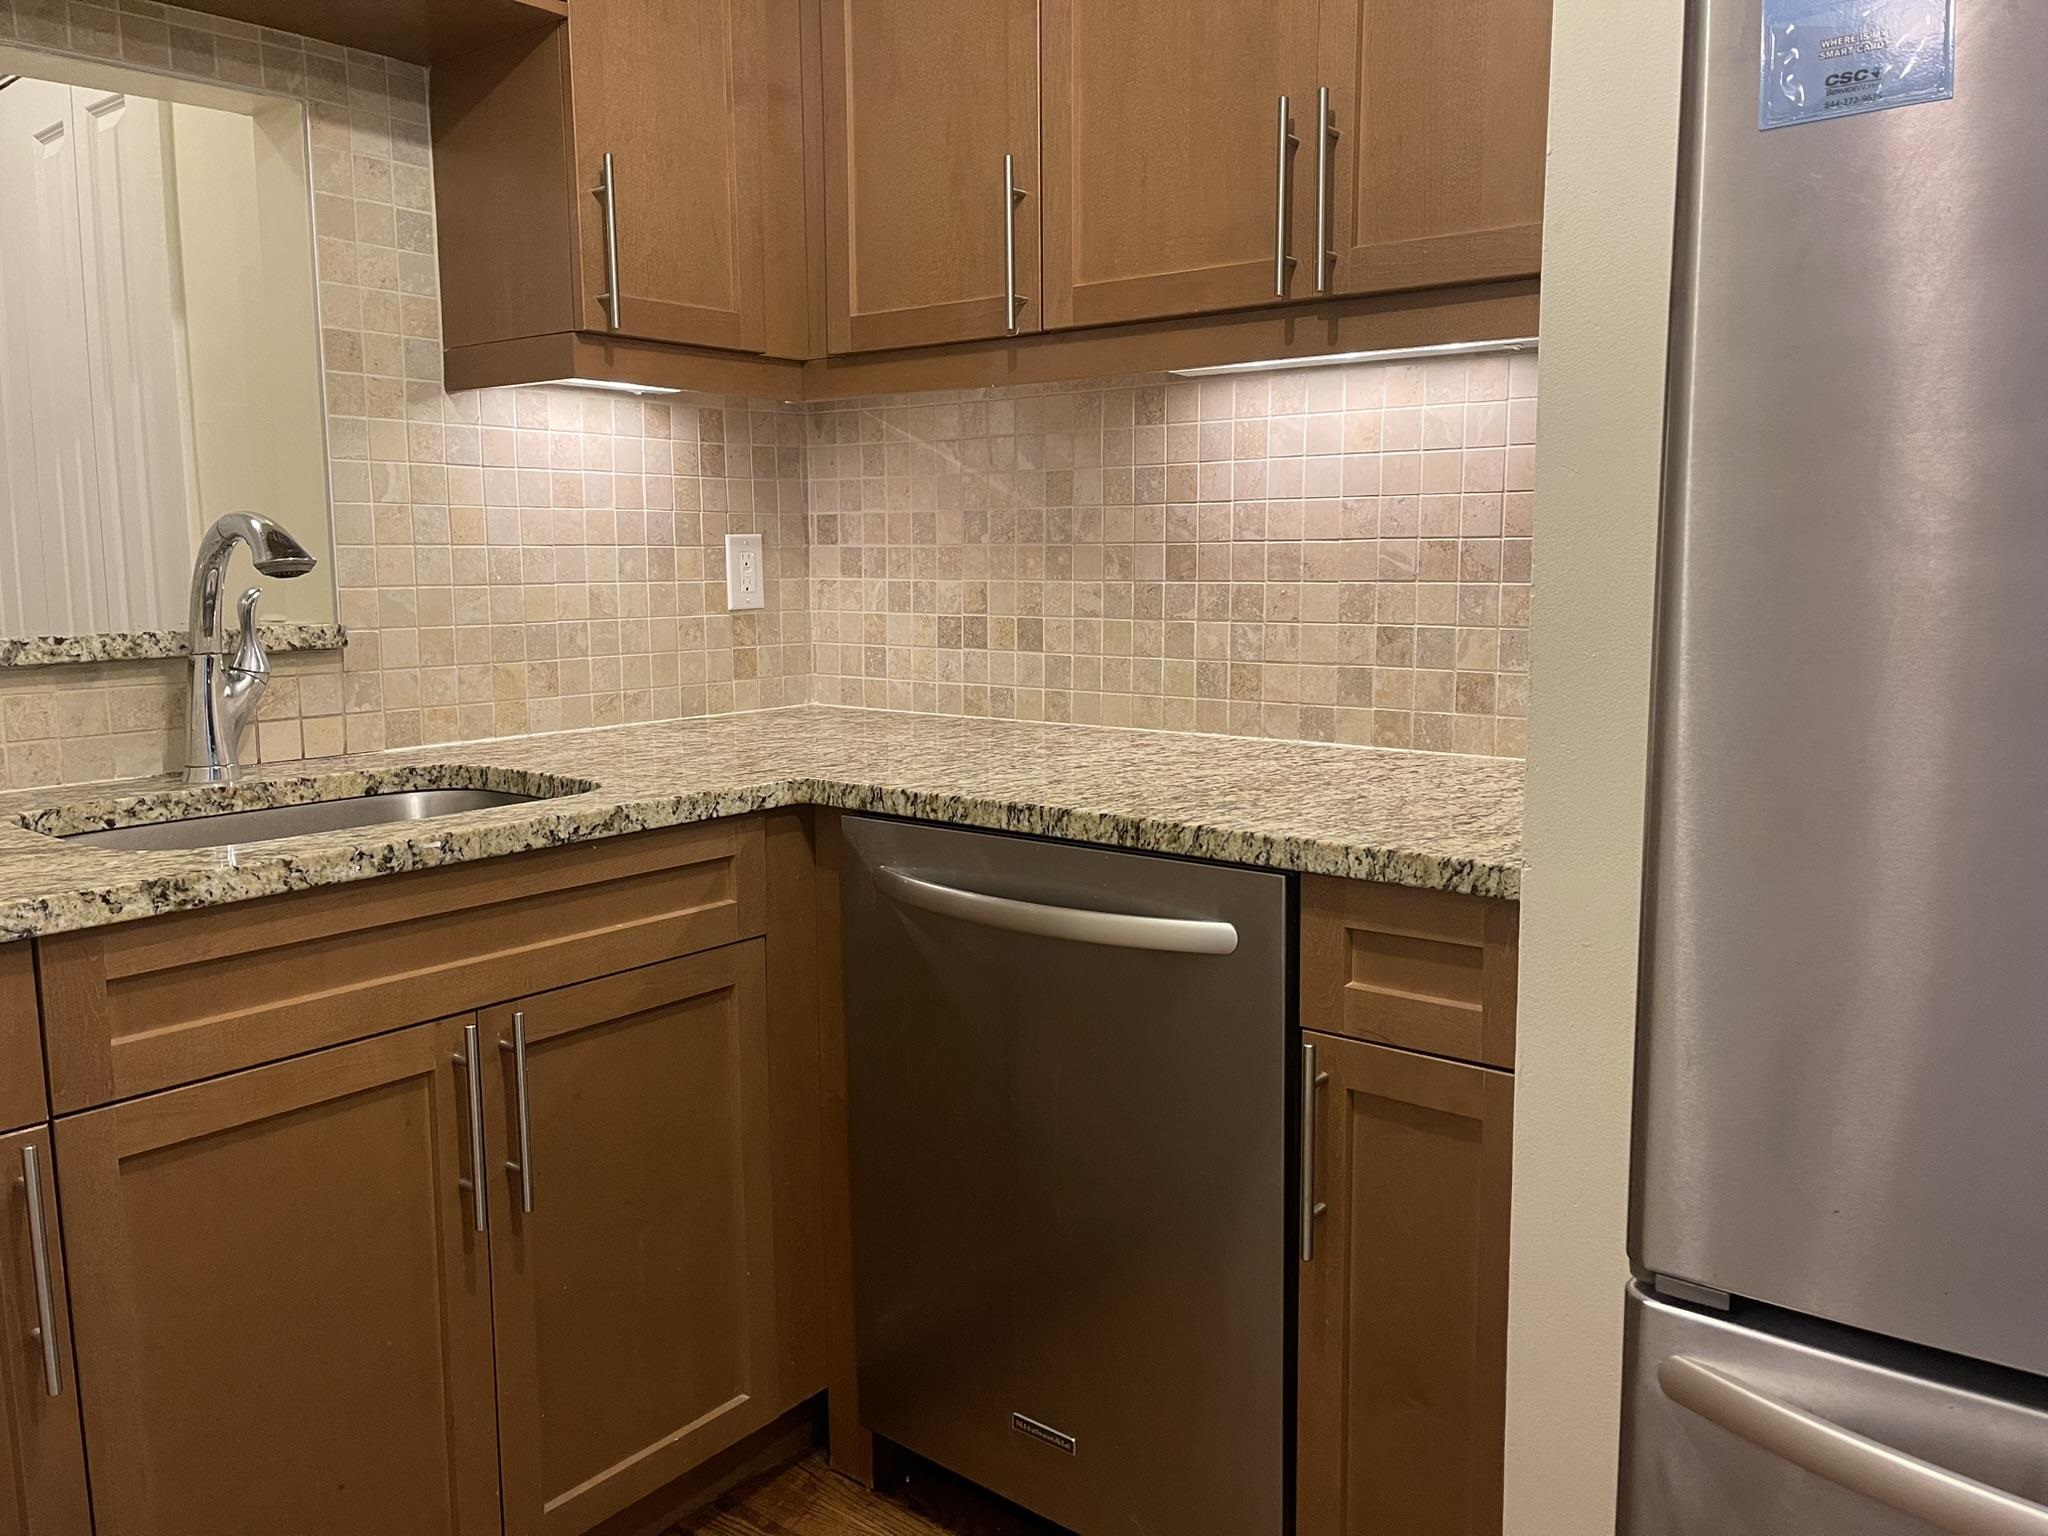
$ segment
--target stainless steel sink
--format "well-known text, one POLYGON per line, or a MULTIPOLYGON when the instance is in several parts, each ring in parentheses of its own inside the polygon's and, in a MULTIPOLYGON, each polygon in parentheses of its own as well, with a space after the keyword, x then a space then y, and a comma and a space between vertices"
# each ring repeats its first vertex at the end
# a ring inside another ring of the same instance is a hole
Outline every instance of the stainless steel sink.
POLYGON ((387 793, 248 810, 68 834, 62 839, 70 843, 128 850, 195 850, 233 846, 261 841, 425 819, 502 806, 532 802, 547 797, 517 792, 473 789, 432 789, 387 793))

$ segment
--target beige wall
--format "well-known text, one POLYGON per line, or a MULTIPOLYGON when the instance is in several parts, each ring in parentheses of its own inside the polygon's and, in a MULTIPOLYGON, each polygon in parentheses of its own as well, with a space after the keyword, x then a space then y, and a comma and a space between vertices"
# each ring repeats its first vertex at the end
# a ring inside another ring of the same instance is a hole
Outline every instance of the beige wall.
MULTIPOLYGON (((252 510, 281 521, 322 561, 322 570, 310 579, 265 583, 261 617, 324 624, 336 621, 310 207, 304 112, 299 103, 251 96, 245 111, 173 101, 169 116, 192 434, 193 542, 220 514, 252 510)), ((245 552, 238 552, 229 579, 234 591, 258 580, 245 552)))
POLYGON ((1544 594, 1532 631, 1532 677, 1511 1290, 1506 1530, 1513 1536, 1593 1536, 1613 1530, 1643 812, 1683 6, 1629 0, 1556 0, 1543 296, 1544 412, 1538 515, 1545 534, 1536 569, 1544 594))

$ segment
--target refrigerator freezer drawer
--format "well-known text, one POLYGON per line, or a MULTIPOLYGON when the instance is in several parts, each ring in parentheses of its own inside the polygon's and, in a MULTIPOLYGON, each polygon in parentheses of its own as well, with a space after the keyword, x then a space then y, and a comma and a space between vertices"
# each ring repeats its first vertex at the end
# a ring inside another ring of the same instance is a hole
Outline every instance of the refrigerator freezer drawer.
POLYGON ((975 832, 848 816, 842 879, 857 1341, 861 1418, 870 1429, 1086 1536, 1143 1531, 1280 1536, 1286 1520, 1289 1078, 1286 879, 1271 874, 975 832))
POLYGON ((2048 1384, 1932 1356, 1842 1329, 1776 1314, 1756 1327, 1676 1306, 1631 1287, 1628 1305, 1628 1346, 1620 1536, 1932 1536, 1944 1530, 1986 1536, 2048 1536, 2048 1384), (1922 1374, 1931 1359, 1944 1374, 1941 1381, 1922 1374))

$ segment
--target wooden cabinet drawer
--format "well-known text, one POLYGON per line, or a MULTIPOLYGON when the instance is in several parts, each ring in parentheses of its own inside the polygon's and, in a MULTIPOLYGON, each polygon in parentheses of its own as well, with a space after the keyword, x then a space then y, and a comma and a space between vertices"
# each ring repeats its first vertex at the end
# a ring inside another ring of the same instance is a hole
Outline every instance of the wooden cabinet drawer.
POLYGON ((760 822, 747 819, 682 828, 62 936, 41 942, 41 991, 54 1106, 60 1114, 172 1086, 761 934, 765 902, 760 822))
POLYGON ((32 946, 25 941, 0 946, 0 1131, 16 1129, 47 1120, 49 1113, 46 1092, 32 946))
POLYGON ((1325 877, 1305 877, 1301 887, 1301 1019, 1302 1027, 1498 1067, 1513 1066, 1519 907, 1512 901, 1325 877))

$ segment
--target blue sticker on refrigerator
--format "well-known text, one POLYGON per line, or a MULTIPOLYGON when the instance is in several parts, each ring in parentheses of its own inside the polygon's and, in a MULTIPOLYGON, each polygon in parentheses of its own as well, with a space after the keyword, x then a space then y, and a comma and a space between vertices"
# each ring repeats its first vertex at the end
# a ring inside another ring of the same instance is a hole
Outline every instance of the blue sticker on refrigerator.
POLYGON ((1955 0, 1764 0, 1760 84, 1759 127, 1766 130, 1952 98, 1955 90, 1955 0))

